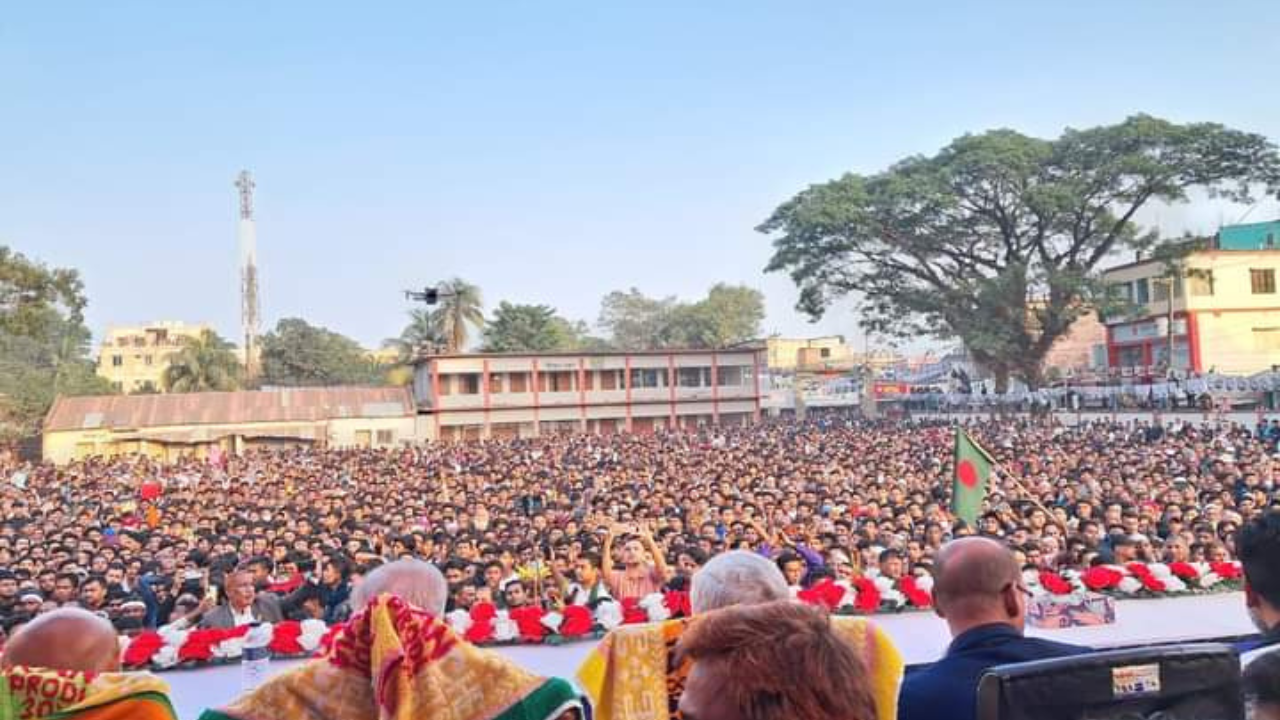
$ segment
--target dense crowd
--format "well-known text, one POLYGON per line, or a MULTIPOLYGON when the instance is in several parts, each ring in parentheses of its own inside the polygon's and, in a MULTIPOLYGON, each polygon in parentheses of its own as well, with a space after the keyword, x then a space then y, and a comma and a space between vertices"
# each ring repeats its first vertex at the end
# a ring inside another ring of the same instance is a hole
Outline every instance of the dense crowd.
POLYGON ((972 423, 968 429, 1000 462, 984 512, 973 526, 955 519, 949 509, 954 429, 939 423, 866 423, 832 417, 804 423, 769 423, 749 428, 648 435, 566 436, 381 450, 291 450, 164 464, 142 456, 89 459, 66 466, 0 464, 0 617, 7 632, 50 609, 77 605, 106 615, 125 634, 170 624, 229 627, 257 620, 303 619, 342 620, 350 613, 351 590, 377 565, 410 555, 436 563, 448 581, 450 610, 487 600, 507 609, 537 602, 549 608, 687 587, 690 576, 710 557, 730 549, 748 549, 774 560, 794 589, 823 579, 930 574, 937 549, 952 537, 979 534, 1004 538, 1023 567, 1080 568, 1103 562, 1225 560, 1233 557, 1235 529, 1278 501, 1280 426, 1100 423, 1069 427, 1051 421, 1007 418, 972 423))

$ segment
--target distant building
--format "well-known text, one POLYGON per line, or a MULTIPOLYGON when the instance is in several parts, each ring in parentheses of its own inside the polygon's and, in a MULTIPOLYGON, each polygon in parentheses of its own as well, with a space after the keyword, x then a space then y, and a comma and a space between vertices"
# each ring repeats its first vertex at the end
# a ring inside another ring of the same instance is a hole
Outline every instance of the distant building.
POLYGON ((107 330, 99 353, 97 373, 111 382, 116 391, 129 393, 147 390, 153 392, 162 392, 162 377, 169 364, 171 355, 180 351, 188 339, 198 339, 204 331, 211 329, 208 325, 165 321, 139 326, 113 327, 107 330))
POLYGON ((205 457, 215 452, 238 453, 258 448, 317 447, 392 447, 415 440, 417 419, 411 394, 403 387, 340 387, 150 395, 129 395, 57 398, 43 425, 43 457, 57 464, 96 455, 110 456, 137 453, 167 460, 188 456, 205 457))
POLYGON ((838 363, 848 362, 853 350, 846 344, 843 336, 826 336, 805 339, 770 337, 765 340, 767 368, 772 371, 795 371, 799 366, 820 364, 825 362, 838 363))
POLYGON ((563 432, 611 433, 618 432, 646 433, 665 428, 691 428, 706 425, 746 425, 760 416, 764 353, 754 349, 720 350, 686 350, 613 353, 478 354, 426 356, 416 364, 413 384, 416 403, 426 422, 421 424, 428 438, 446 440, 527 437, 563 432))
POLYGON ((1280 296, 1277 292, 1277 276, 1280 272, 1280 250, 1256 249, 1255 245, 1274 243, 1267 228, 1279 223, 1258 223, 1223 228, 1216 240, 1216 248, 1191 253, 1184 261, 1189 276, 1172 281, 1164 277, 1165 267, 1161 261, 1142 260, 1106 270, 1104 279, 1120 297, 1138 307, 1136 316, 1106 318, 1108 366, 1131 374, 1170 367, 1169 347, 1172 343, 1172 368, 1179 371, 1254 374, 1280 363, 1280 296))
POLYGON ((1043 365, 1046 372, 1056 371, 1059 375, 1066 376, 1079 375, 1090 371, 1104 369, 1106 365, 1107 327, 1100 321, 1096 312, 1087 312, 1075 320, 1067 332, 1056 340, 1045 357, 1043 365))

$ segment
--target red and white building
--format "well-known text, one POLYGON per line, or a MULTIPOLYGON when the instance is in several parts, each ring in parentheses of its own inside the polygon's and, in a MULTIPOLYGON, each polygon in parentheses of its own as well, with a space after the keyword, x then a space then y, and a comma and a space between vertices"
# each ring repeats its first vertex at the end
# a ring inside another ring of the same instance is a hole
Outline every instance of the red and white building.
POLYGON ((1280 363, 1280 296, 1277 292, 1277 276, 1280 272, 1280 250, 1209 250, 1192 253, 1185 261, 1188 276, 1172 280, 1164 277, 1166 267, 1159 261, 1142 261, 1111 268, 1105 272, 1105 280, 1121 297, 1130 301, 1139 310, 1134 316, 1107 318, 1107 363, 1110 368, 1136 375, 1153 373, 1169 367, 1178 371, 1200 373, 1211 371, 1229 375, 1248 375, 1264 371, 1280 363), (1172 364, 1168 361, 1172 344, 1172 364))
POLYGON ((474 354, 426 356, 415 366, 414 395, 419 411, 419 436, 442 440, 523 437, 562 432, 610 433, 619 432, 645 433, 664 428, 690 428, 705 425, 744 425, 759 419, 764 367, 762 349, 728 349, 724 350, 684 350, 607 353, 474 354))

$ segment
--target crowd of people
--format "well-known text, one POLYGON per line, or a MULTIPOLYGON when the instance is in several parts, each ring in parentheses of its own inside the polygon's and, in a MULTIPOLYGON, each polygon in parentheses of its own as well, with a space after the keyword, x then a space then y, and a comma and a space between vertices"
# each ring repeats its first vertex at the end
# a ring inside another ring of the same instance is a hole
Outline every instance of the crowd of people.
POLYGON ((449 610, 488 600, 503 609, 538 603, 549 609, 688 587, 690 576, 711 557, 735 548, 757 552, 777 563, 793 589, 831 578, 932 574, 938 550, 946 540, 974 534, 1003 539, 1021 567, 1082 568, 1102 562, 1223 560, 1235 557, 1235 529, 1278 501, 1274 481, 1280 464, 1273 427, 1099 422, 1072 427, 1045 420, 1006 418, 972 423, 968 429, 1000 462, 982 514, 972 526, 949 512, 954 429, 942 423, 871 423, 834 418, 654 435, 566 436, 373 450, 288 450, 164 464, 143 456, 92 458, 64 466, 4 462, 0 477, 0 624, 7 632, 54 608, 77 606, 107 616, 123 634, 173 624, 223 628, 258 620, 318 618, 333 624, 351 614, 351 590, 378 565, 409 556, 433 562, 449 581, 449 610))

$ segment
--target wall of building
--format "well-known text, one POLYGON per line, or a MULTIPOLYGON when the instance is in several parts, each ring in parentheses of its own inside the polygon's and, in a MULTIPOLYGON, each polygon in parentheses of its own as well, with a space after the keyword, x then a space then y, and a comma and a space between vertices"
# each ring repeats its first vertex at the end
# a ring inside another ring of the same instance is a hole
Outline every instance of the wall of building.
POLYGON ((161 380, 173 353, 179 352, 188 338, 198 338, 209 326, 201 324, 188 325, 184 323, 167 321, 141 326, 108 328, 99 353, 97 372, 121 392, 135 392, 149 385, 157 392, 162 390, 161 380))
POLYGON ((1268 370, 1274 365, 1280 364, 1280 308, 1273 310, 1230 312, 1202 312, 1195 314, 1200 343, 1201 362, 1205 371, 1212 369, 1227 375, 1253 374, 1268 370))

